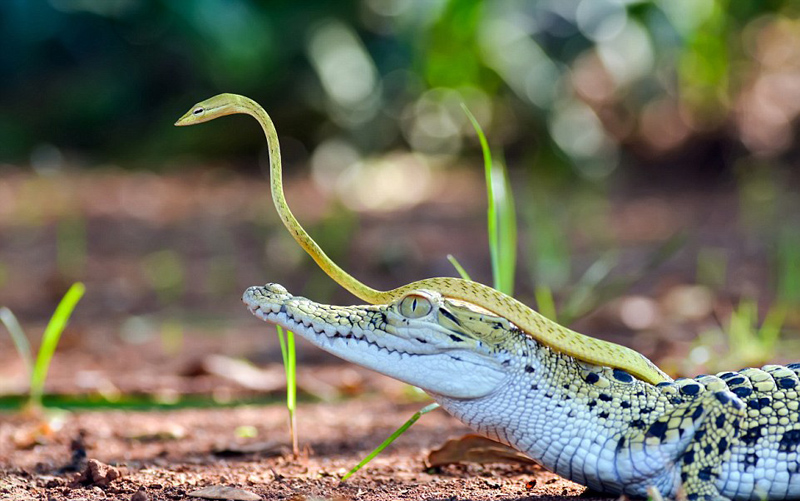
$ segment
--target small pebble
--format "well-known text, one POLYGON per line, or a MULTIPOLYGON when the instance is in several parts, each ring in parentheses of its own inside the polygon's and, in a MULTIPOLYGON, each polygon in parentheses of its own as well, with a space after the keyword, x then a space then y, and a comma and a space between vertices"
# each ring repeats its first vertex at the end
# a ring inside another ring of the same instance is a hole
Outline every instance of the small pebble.
POLYGON ((132 495, 131 500, 132 501, 148 501, 149 499, 146 492, 144 486, 140 487, 138 491, 132 495))

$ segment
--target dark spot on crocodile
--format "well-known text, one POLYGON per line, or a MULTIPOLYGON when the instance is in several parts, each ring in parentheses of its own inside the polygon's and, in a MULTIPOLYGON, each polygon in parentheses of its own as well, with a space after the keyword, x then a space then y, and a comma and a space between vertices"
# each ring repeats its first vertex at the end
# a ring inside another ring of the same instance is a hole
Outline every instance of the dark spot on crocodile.
POLYGON ((632 428, 643 429, 646 427, 646 423, 643 420, 639 419, 635 419, 630 422, 630 427, 632 428))
MULTIPOLYGON (((683 483, 687 483, 686 482, 688 478, 688 473, 687 471, 683 471, 682 473, 681 471, 681 479, 683 483)), ((695 495, 696 497, 696 494, 695 495)))
POLYGON ((594 384, 598 382, 600 380, 600 376, 596 373, 592 372, 589 372, 585 377, 585 381, 590 384, 594 384))
POLYGON ((686 384, 688 385, 684 385, 681 389, 681 393, 692 396, 696 395, 700 392, 701 388, 701 385, 697 384, 686 384))
POLYGON ((599 396, 600 401, 609 402, 613 400, 613 397, 610 395, 603 393, 602 392, 599 396))
POLYGON ((636 396, 642 397, 646 396, 645 395, 644 391, 638 391, 637 393, 636 391, 636 396))
POLYGON ((758 410, 761 408, 760 399, 751 399, 753 400, 749 400, 747 404, 748 406, 749 407, 753 409, 758 410))
POLYGON ((575 412, 574 410, 570 410, 567 415, 569 418, 573 418, 575 416, 575 412))
POLYGON ((737 373, 733 372, 725 372, 725 373, 720 375, 719 377, 724 380, 725 380, 729 379, 738 375, 737 373))
POLYGON ((695 458, 695 452, 691 450, 684 453, 683 458, 683 462, 685 465, 689 465, 693 463, 695 458))
POLYGON ((566 390, 569 390, 570 388, 570 384, 566 383, 561 386, 566 390))
POLYGON ((763 397, 759 399, 759 403, 761 408, 769 407, 772 403, 771 398, 767 397, 763 397))
POLYGON ((605 411, 604 411, 599 414, 598 415, 599 418, 607 418, 609 417, 609 413, 605 411))
POLYGON ((703 413, 704 409, 702 405, 698 405, 698 406, 694 411, 691 416, 692 420, 695 421, 701 417, 703 413))
POLYGON ((795 451, 800 443, 800 430, 794 429, 795 430, 790 430, 784 433, 779 442, 778 452, 791 452, 795 451))
POLYGON ((713 449, 711 444, 708 444, 704 446, 703 451, 705 455, 710 455, 713 449))
POLYGON ((455 334, 450 334, 449 337, 455 342, 463 342, 463 339, 458 336, 454 335, 455 334))
POLYGON ((707 467, 698 471, 698 475, 697 473, 698 478, 704 481, 709 481, 713 479, 711 478, 718 476, 711 471, 711 467, 707 467))
POLYGON ((532 384, 531 387, 532 391, 533 389, 534 391, 539 389, 539 388, 538 384, 532 384))
POLYGON ((633 382, 633 377, 627 372, 620 369, 615 368, 613 371, 613 377, 619 381, 625 383, 629 383, 633 382))
POLYGON ((526 373, 532 373, 535 371, 534 367, 530 366, 531 365, 526 365, 525 370, 526 373))
POLYGON ((681 398, 676 396, 669 399, 671 400, 668 401, 674 405, 679 405, 683 403, 685 401, 681 398))
POLYGON ((632 406, 631 402, 627 401, 621 401, 620 404, 621 407, 625 409, 629 408, 632 406))
POLYGON ((572 397, 568 394, 564 393, 563 395, 562 393, 562 399, 565 400, 570 400, 572 397))
POLYGON ((596 406, 597 404, 596 400, 592 400, 588 402, 587 405, 590 409, 596 406))
POLYGON ((758 455, 755 453, 746 453, 743 459, 743 463, 745 466, 745 472, 751 472, 757 464, 758 459, 758 455))
POLYGON ((665 387, 672 386, 674 383, 670 381, 664 381, 656 384, 657 389, 658 388, 662 388, 665 387))
POLYGON ((739 430, 740 426, 740 420, 739 418, 735 418, 731 423, 731 425, 735 430, 739 430))
POLYGON ((423 344, 427 344, 427 341, 425 339, 421 338, 415 338, 416 341, 423 344))
POLYGON ((501 365, 505 366, 503 367, 507 367, 509 366, 511 362, 510 359, 506 359, 501 362, 501 365))
POLYGON ((691 493, 686 496, 688 501, 697 501, 700 499, 700 495, 697 493, 691 493))
POLYGON ((797 385, 798 381, 795 379, 789 377, 785 377, 783 378, 779 378, 777 381, 778 386, 783 389, 789 389, 793 388, 797 385))
POLYGON ((732 392, 740 398, 745 398, 751 395, 753 391, 751 388, 745 386, 741 386, 732 390, 732 392))
POLYGON ((699 430, 695 433, 694 438, 695 441, 701 441, 705 434, 705 430, 699 430))
POLYGON ((761 437, 763 433, 763 427, 759 425, 760 426, 755 426, 748 429, 742 434, 740 438, 741 442, 747 445, 754 445, 761 437))
POLYGON ((626 441, 625 437, 620 437, 617 444, 616 449, 617 452, 621 451, 626 445, 626 441))
POLYGON ((729 444, 726 438, 722 437, 724 438, 721 438, 718 444, 718 450, 720 455, 724 454, 728 448, 729 444))
POLYGON ((745 378, 741 376, 728 380, 727 383, 730 386, 740 385, 745 383, 745 378))
POLYGON ((714 394, 714 395, 717 400, 722 404, 724 405, 730 403, 733 399, 732 400, 732 395, 730 392, 726 391, 719 391, 714 394))
POLYGON ((545 398, 552 399, 553 395, 552 393, 546 393, 545 396, 545 398))
POLYGON ((800 370, 800 363, 794 363, 786 365, 786 367, 792 370, 800 370))
POLYGON ((446 309, 444 308, 440 308, 439 310, 440 314, 441 314, 457 325, 461 326, 461 323, 458 318, 446 309))
POLYGON ((654 408, 652 407, 644 407, 639 411, 641 415, 642 414, 648 414, 654 411, 654 408))
POLYGON ((663 441, 666 433, 668 429, 668 423, 663 421, 657 421, 651 425, 646 432, 646 436, 650 437, 654 437, 658 438, 663 441))
POLYGON ((725 425, 726 420, 725 419, 725 414, 721 414, 716 417, 715 421, 715 425, 719 428, 723 428, 725 425))

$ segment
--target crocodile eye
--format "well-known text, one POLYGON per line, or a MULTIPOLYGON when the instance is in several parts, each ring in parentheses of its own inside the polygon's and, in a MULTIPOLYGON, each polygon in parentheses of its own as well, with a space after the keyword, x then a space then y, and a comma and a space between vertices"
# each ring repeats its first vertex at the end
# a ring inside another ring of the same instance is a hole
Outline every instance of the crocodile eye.
POLYGON ((427 315, 431 312, 432 308, 431 302, 426 298, 422 296, 414 294, 412 294, 403 298, 399 306, 399 313, 407 318, 414 319, 421 318, 427 315))

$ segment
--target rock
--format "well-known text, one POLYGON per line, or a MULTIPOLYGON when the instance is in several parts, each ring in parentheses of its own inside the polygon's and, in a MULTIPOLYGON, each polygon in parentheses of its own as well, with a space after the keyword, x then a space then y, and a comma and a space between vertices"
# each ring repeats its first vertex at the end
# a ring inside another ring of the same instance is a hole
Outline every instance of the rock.
POLYGON ((211 486, 188 493, 188 496, 206 499, 219 500, 242 501, 261 501, 262 497, 254 493, 240 489, 224 486, 211 486))
POLYGON ((86 468, 77 474, 70 483, 70 486, 75 487, 80 485, 85 486, 92 486, 107 487, 113 481, 121 477, 122 475, 119 469, 103 463, 94 459, 89 459, 86 468))
POLYGON ((133 494, 130 501, 149 501, 149 497, 148 497, 145 489, 142 485, 137 492, 133 494))

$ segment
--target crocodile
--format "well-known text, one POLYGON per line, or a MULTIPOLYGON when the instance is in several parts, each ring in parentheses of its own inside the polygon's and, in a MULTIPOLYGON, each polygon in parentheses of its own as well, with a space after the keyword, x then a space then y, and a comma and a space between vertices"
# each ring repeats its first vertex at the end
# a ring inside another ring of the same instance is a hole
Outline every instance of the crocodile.
POLYGON ((772 500, 800 498, 800 416, 798 390, 800 364, 778 365, 650 383, 622 369, 590 364, 545 345, 503 317, 465 301, 448 298, 433 290, 414 290, 388 304, 344 306, 324 305, 290 293, 278 283, 247 288, 242 300, 255 316, 291 330, 320 348, 346 360, 423 389, 448 412, 477 431, 517 449, 556 474, 600 492, 645 498, 652 487, 668 498, 684 495, 690 500, 772 500))

